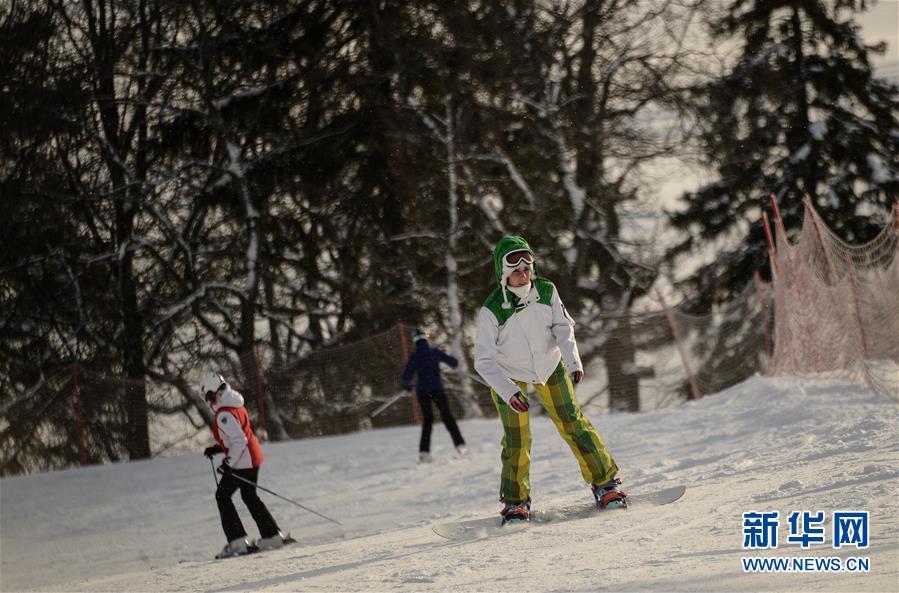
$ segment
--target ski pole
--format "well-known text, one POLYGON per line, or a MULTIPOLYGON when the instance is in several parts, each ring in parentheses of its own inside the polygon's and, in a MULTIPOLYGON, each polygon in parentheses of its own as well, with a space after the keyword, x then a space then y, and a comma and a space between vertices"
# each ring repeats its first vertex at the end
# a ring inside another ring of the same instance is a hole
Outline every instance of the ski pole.
POLYGON ((390 406, 395 402, 406 395, 406 391, 401 391, 395 395, 385 402, 372 412, 369 414, 369 418, 372 419, 374 418, 390 406))
POLYGON ((218 487, 219 483, 217 476, 217 475, 213 461, 211 457, 209 459, 211 466, 215 482, 217 487, 218 487))
POLYGON ((338 525, 342 525, 341 523, 295 501, 276 493, 271 490, 261 486, 232 472, 230 475, 234 478, 242 481, 268 493, 282 499, 318 516, 338 525))

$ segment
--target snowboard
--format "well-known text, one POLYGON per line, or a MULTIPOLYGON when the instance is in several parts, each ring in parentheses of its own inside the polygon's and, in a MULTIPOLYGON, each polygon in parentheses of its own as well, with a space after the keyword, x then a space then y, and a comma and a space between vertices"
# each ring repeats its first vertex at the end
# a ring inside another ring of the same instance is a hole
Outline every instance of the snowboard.
MULTIPOLYGON (((247 546, 247 552, 246 554, 222 556, 218 553, 215 557, 216 560, 221 560, 244 557, 256 553, 279 550, 284 548, 277 548, 270 550, 262 550, 253 542, 247 546)), ((288 546, 297 542, 297 540, 293 538, 289 534, 284 537, 284 546, 288 546)))
POLYGON ((457 541, 467 541, 509 533, 513 533, 536 525, 557 523, 612 513, 639 511, 644 508, 659 506, 675 502, 683 496, 686 490, 685 486, 677 486, 651 492, 634 494, 627 497, 628 505, 626 509, 620 508, 601 510, 593 503, 579 503, 556 508, 532 509, 530 521, 502 524, 502 519, 499 515, 471 520, 439 524, 432 527, 436 534, 447 539, 457 541))

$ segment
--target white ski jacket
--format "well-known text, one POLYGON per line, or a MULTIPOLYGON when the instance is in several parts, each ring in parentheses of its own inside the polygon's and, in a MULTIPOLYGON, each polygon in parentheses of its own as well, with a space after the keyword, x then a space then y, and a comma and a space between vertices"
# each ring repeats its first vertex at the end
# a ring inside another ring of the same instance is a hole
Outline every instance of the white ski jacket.
POLYGON ((565 309, 554 285, 546 279, 538 278, 532 282, 530 291, 525 298, 516 301, 512 310, 503 307, 496 296, 492 296, 479 311, 474 352, 474 366, 486 383, 507 402, 519 389, 514 381, 544 385, 563 359, 569 373, 583 370, 574 334, 574 322, 565 309))

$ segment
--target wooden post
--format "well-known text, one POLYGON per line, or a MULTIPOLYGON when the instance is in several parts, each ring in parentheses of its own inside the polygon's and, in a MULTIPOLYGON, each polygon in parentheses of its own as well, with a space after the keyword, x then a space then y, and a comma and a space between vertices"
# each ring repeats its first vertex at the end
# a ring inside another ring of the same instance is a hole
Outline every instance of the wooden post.
POLYGON ((686 356, 682 341, 673 318, 671 311, 668 307, 660 291, 656 288, 656 293, 662 305, 674 340, 681 357, 683 365, 687 374, 691 391, 692 399, 699 399, 700 396, 691 367, 686 356))
POLYGON ((76 423, 79 432, 80 454, 80 461, 82 465, 87 465, 88 461, 88 457, 86 444, 85 425, 81 407, 80 388, 78 381, 78 375, 77 364, 73 363, 70 366, 72 375, 73 393, 73 407, 76 419, 76 423))
MULTIPOLYGON (((403 355, 403 368, 407 364, 410 356, 408 344, 406 338, 405 326, 404 323, 400 322, 398 327, 403 355)), ((413 386, 410 392, 411 402, 413 413, 413 417, 416 424, 421 424, 421 412, 417 400, 415 387, 413 386)))
MULTIPOLYGON (((782 237, 786 245, 790 245, 788 239, 784 224, 776 197, 772 192, 770 199, 773 207, 776 225, 780 237, 782 237)), ((791 262, 791 254, 788 249, 784 255, 788 262, 791 262)))
POLYGON ((773 238, 767 213, 763 211, 762 214, 763 224, 763 228, 765 232, 767 244, 768 244, 769 257, 771 261, 773 270, 776 272, 778 271, 778 263, 776 257, 776 249, 773 238))
POLYGON ((782 234, 783 238, 786 239, 785 226, 781 214, 777 200, 776 196, 772 193, 770 194, 770 198, 773 208, 775 216, 775 220, 778 224, 778 229, 782 234))
POLYGON ((266 434, 265 429, 266 425, 265 404, 265 388, 263 380, 263 376, 261 362, 261 357, 259 344, 257 343, 255 347, 255 359, 258 402, 259 428, 261 434, 266 434))

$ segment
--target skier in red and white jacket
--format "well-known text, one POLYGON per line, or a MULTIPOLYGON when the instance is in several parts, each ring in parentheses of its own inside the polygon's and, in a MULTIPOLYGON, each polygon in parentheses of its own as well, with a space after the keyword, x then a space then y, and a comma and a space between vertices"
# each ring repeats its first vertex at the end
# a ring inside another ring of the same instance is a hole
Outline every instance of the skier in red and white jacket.
POLYGON ((205 449, 204 454, 211 459, 216 453, 225 453, 225 458, 217 470, 222 476, 215 495, 223 527, 228 543, 217 557, 224 557, 246 554, 248 550, 247 534, 232 500, 233 494, 239 489, 243 500, 257 525, 261 538, 256 544, 260 550, 278 548, 284 545, 284 537, 275 521, 255 490, 259 471, 264 458, 260 444, 253 431, 242 395, 230 387, 221 375, 209 372, 202 381, 201 390, 216 415, 212 432, 217 444, 205 449))

